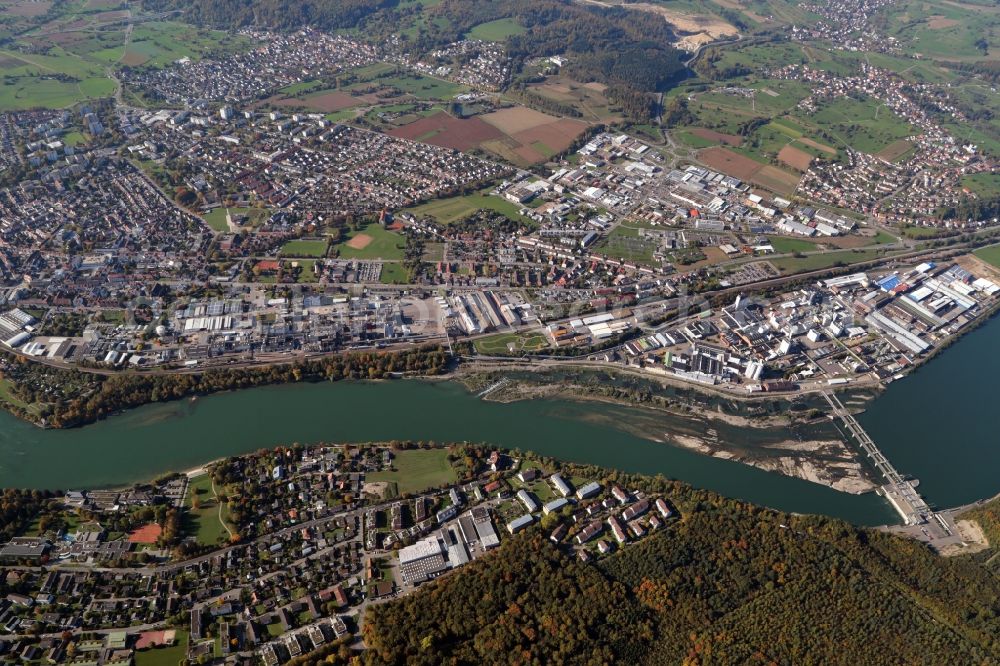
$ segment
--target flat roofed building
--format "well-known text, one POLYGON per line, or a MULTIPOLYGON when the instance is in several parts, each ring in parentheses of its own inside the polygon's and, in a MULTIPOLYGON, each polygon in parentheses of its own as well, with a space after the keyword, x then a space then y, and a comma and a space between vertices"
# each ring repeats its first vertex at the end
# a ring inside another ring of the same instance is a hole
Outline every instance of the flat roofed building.
POLYGON ((443 546, 436 535, 399 550, 400 572, 405 582, 416 583, 425 581, 448 568, 445 560, 443 546))
POLYGON ((591 482, 578 489, 576 494, 578 499, 586 499, 595 495, 601 491, 601 485, 596 482, 591 482))
POLYGON ((15 537, 0 550, 0 559, 8 560, 39 559, 48 552, 51 547, 50 543, 44 539, 32 537, 15 537))
POLYGON ((510 533, 514 534, 532 524, 535 518, 530 514, 526 514, 513 520, 507 524, 507 528, 510 533))

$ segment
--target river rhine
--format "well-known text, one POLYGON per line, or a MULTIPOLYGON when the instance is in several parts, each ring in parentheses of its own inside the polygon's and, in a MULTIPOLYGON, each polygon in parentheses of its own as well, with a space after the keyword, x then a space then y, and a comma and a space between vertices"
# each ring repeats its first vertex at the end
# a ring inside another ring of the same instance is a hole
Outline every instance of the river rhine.
MULTIPOLYGON (((875 495, 853 496, 814 484, 640 438, 613 426, 630 412, 614 405, 538 399, 507 404, 483 402, 454 382, 390 381, 304 384, 260 388, 139 408, 87 427, 68 430, 42 430, 0 412, 0 487, 68 488, 113 486, 148 479, 166 471, 180 471, 220 457, 280 444, 397 439, 488 442, 505 447, 532 450, 547 456, 648 474, 661 474, 728 495, 787 511, 828 514, 867 526, 898 521, 886 502, 875 495)), ((990 382, 1000 376, 1000 355, 994 352, 1000 333, 999 317, 978 329, 912 376, 893 384, 859 419, 897 468, 922 480, 920 489, 930 503, 946 508, 990 496, 1000 491, 1000 446, 997 442, 990 382)))

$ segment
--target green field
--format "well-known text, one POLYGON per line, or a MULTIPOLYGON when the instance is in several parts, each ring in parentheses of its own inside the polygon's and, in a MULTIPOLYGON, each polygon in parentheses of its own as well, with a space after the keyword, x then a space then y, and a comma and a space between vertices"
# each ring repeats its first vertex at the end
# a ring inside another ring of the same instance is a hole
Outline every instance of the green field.
POLYGON ((135 26, 123 63, 128 65, 158 68, 166 66, 179 59, 186 57, 197 60, 209 53, 227 53, 244 51, 254 43, 249 38, 220 31, 200 28, 173 21, 157 21, 139 24, 135 26))
POLYGON ((325 256, 328 248, 328 239, 322 239, 314 240, 306 239, 299 239, 289 241, 283 245, 279 253, 280 257, 292 257, 321 258, 325 256))
POLYGON ((977 195, 984 198, 989 198, 1000 197, 1000 173, 984 173, 986 172, 966 176, 962 178, 962 185, 977 195))
MULTIPOLYGON (((248 217, 251 226, 257 226, 264 222, 271 214, 269 210, 261 208, 229 208, 228 211, 233 217, 244 216, 248 217)), ((218 207, 202 216, 206 223, 214 230, 220 232, 228 232, 228 226, 226 221, 227 207, 218 207)))
POLYGON ((378 83, 396 88, 419 99, 430 100, 443 100, 450 99, 467 90, 465 86, 446 81, 420 75, 403 75, 378 79, 378 83))
POLYGON ((467 37, 473 39, 498 42, 506 40, 509 36, 524 34, 525 28, 511 18, 505 18, 477 25, 468 33, 467 37))
POLYGON ((769 260, 781 273, 796 273, 817 270, 834 267, 840 265, 848 265, 874 259, 880 256, 884 256, 880 249, 848 250, 807 255, 803 257, 789 257, 769 260))
POLYGON ((481 209, 489 209, 504 215, 511 219, 530 223, 529 219, 522 216, 518 213, 520 206, 501 197, 480 193, 468 195, 435 200, 409 208, 407 212, 411 213, 417 217, 430 217, 442 224, 448 225, 465 218, 481 209))
POLYGON ((1000 245, 993 245, 977 249, 974 253, 978 258, 995 267, 1000 268, 1000 245))
POLYGON ((640 238, 638 229, 620 224, 594 246, 594 252, 608 257, 612 259, 619 259, 630 262, 645 264, 653 264, 653 255, 657 245, 656 240, 640 238))
POLYGON ((340 258, 351 259, 369 259, 402 260, 404 256, 405 240, 403 236, 397 233, 389 231, 379 224, 375 223, 360 230, 351 232, 347 241, 334 246, 334 250, 340 258), (364 236, 371 240, 363 247, 352 247, 347 243, 357 238, 364 236))
POLYGON ((206 473, 195 477, 190 480, 186 501, 189 519, 186 532, 193 535, 199 544, 214 545, 228 539, 228 534, 220 518, 219 504, 212 489, 212 477, 206 473), (193 500, 197 495, 199 503, 198 509, 193 508, 193 500))
POLYGON ((366 481, 385 481, 395 483, 400 494, 416 493, 431 488, 457 482, 457 475, 448 459, 449 451, 443 447, 433 449, 419 449, 394 451, 393 470, 366 474, 366 481))
POLYGON ((1000 36, 1000 14, 995 3, 991 5, 947 0, 927 0, 920 2, 904 2, 887 9, 886 15, 890 35, 895 36, 908 53, 943 60, 975 60, 998 55, 997 43, 1000 36))
POLYGON ((816 250, 816 243, 809 241, 795 238, 777 237, 771 237, 769 239, 777 254, 784 254, 798 252, 808 252, 816 250))
POLYGON ((409 274, 405 267, 400 262, 383 262, 380 278, 380 282, 387 284, 407 284, 409 281, 409 274))
POLYGON ((796 117, 804 124, 813 125, 825 132, 842 145, 848 145, 859 151, 872 154, 876 153, 895 141, 909 136, 915 132, 914 128, 894 114, 889 108, 876 100, 869 98, 862 101, 846 97, 842 97, 819 105, 814 113, 797 113, 796 117))
POLYGON ((535 352, 543 350, 549 346, 548 340, 541 334, 502 333, 496 335, 477 339, 474 344, 476 351, 481 354, 492 356, 501 356, 523 352, 535 352))
POLYGON ((185 659, 188 646, 188 632, 183 630, 176 630, 175 645, 168 647, 157 647, 136 651, 134 655, 134 666, 178 666, 185 659))

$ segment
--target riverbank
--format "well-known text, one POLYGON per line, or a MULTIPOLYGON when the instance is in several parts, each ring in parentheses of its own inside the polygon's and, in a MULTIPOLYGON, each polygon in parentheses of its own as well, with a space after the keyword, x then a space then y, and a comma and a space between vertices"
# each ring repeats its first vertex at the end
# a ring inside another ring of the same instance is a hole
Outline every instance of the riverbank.
MULTIPOLYGON (((799 405, 798 412, 783 408, 789 400, 782 398, 755 399, 754 408, 742 403, 736 411, 724 397, 706 398, 704 394, 676 389, 666 398, 657 390, 659 382, 653 377, 631 376, 604 371, 600 384, 577 381, 567 373, 504 374, 507 383, 484 399, 503 403, 542 399, 566 399, 607 404, 647 411, 647 419, 637 418, 619 426, 639 437, 824 485, 842 492, 860 494, 874 491, 878 485, 875 472, 862 463, 826 419, 816 413, 820 406, 799 405), (669 421, 670 429, 663 428, 663 420, 669 421)), ((473 393, 497 380, 490 374, 472 373, 460 378, 473 393)))

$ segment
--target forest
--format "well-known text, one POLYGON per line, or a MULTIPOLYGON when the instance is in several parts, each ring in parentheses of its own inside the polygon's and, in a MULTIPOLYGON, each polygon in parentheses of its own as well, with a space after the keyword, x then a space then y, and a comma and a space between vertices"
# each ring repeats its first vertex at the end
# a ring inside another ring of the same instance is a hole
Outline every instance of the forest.
POLYGON ((917 542, 858 527, 831 518, 782 514, 664 479, 628 475, 596 468, 562 464, 563 471, 667 495, 678 507, 681 518, 656 535, 618 551, 595 566, 582 564, 565 550, 553 545, 537 526, 505 542, 500 550, 402 600, 368 609, 364 627, 368 664, 509 663, 762 664, 989 664, 1000 660, 1000 577, 972 555, 944 559, 917 542))

